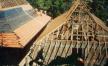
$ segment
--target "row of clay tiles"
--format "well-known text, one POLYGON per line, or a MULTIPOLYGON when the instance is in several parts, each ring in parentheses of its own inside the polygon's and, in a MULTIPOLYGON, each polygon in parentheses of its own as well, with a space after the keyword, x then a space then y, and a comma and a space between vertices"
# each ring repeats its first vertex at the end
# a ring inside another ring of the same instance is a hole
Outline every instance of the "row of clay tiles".
POLYGON ((0 0, 0 8, 6 8, 15 6, 25 4, 28 2, 24 0, 0 0))
POLYGON ((0 33, 0 46, 9 46, 7 45, 15 46, 13 45, 17 46, 16 45, 20 46, 19 43, 19 37, 16 37, 18 36, 14 33, 0 33))

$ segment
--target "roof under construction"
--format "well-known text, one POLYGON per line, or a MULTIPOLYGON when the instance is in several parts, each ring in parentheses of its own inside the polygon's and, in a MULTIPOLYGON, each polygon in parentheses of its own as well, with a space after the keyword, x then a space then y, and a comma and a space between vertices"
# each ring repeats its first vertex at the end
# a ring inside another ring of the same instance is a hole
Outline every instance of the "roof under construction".
POLYGON ((62 66, 60 65, 66 66, 70 65, 71 66, 75 65, 76 66, 92 66, 96 65, 99 66, 103 66, 105 63, 105 61, 108 57, 108 27, 106 27, 103 21, 98 18, 93 14, 90 11, 85 1, 83 0, 74 0, 70 9, 66 12, 60 16, 59 16, 50 22, 46 28, 44 30, 39 36, 35 42, 31 49, 25 57, 21 62, 19 65, 22 66, 23 64, 27 64, 27 66, 30 62, 31 65, 35 65, 36 64, 38 66, 44 65, 49 66, 62 66), (43 59, 42 58, 39 58, 40 53, 39 52, 41 52, 41 54, 44 54, 43 59), (41 59, 42 61, 40 62, 41 64, 39 64, 39 60, 41 59), (79 60, 82 64, 82 65, 78 63, 79 60), (38 57, 39 59, 37 59, 38 57), (27 60, 28 62, 26 62, 27 60), (36 61, 38 62, 35 62, 36 61))
POLYGON ((0 0, 1 5, 0 6, 1 6, 0 11, 0 46, 3 47, 9 47, 18 48, 22 48, 27 45, 27 44, 41 29, 49 22, 50 18, 50 17, 45 14, 41 13, 43 12, 38 12, 34 9, 32 7, 29 3, 26 2, 28 1, 22 0, 0 0))
POLYGON ((83 0, 74 0, 71 7, 68 11, 61 15, 56 18, 49 23, 50 17, 46 15, 41 12, 36 12, 26 1, 22 0, 0 0, 1 4, 1 7, 0 11, 2 15, 0 15, 0 46, 5 47, 12 47, 10 48, 2 48, 0 56, 0 63, 3 64, 3 62, 7 64, 5 65, 11 64, 15 64, 21 66, 26 66, 24 65, 31 66, 56 66, 62 66, 60 65, 66 66, 70 65, 71 66, 95 66, 104 66, 105 64, 106 59, 108 59, 108 27, 106 27, 102 21, 93 14, 90 11, 85 1, 83 0), (35 41, 34 39, 33 45, 28 49, 23 47, 27 45, 28 43, 45 25, 47 25, 42 31, 35 41), (19 48, 24 48, 22 49, 18 50, 20 49, 19 48), (14 49, 18 48, 17 50, 14 49), (7 50, 10 49, 9 51, 7 50), (26 53, 27 51, 27 55, 26 53), (11 62, 10 60, 11 58, 11 62))

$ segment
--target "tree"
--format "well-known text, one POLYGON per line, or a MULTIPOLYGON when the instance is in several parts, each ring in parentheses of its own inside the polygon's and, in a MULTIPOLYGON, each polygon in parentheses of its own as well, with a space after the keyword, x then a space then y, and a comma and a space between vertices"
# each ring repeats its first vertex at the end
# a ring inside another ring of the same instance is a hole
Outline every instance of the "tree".
POLYGON ((108 1, 106 0, 93 0, 93 2, 89 2, 90 7, 91 5, 92 10, 91 10, 94 14, 100 18, 107 24, 108 15, 107 11, 108 13, 108 1))
MULTIPOLYGON (((46 10, 48 15, 52 16, 54 18, 63 13, 69 9, 72 3, 72 0, 28 0, 28 3, 29 1, 31 5, 35 8, 42 9, 42 10, 46 10)), ((88 5, 90 5, 92 9, 91 12, 92 12, 97 16, 103 20, 104 22, 108 24, 107 21, 108 23, 107 19, 108 21, 108 12, 107 14, 108 10, 108 0, 85 0, 89 2, 88 5)))
POLYGON ((28 0, 28 1, 34 8, 43 9, 41 10, 46 10, 48 15, 49 15, 55 18, 56 17, 61 14, 63 13, 70 8, 70 7, 72 0, 28 0))

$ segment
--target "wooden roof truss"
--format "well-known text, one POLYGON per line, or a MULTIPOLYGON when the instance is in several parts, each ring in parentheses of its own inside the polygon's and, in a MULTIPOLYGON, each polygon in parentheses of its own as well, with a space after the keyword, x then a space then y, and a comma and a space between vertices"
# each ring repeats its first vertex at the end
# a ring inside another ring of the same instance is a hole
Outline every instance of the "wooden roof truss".
POLYGON ((72 48, 76 48, 77 49, 77 53, 79 53, 78 49, 81 48, 85 49, 84 50, 83 52, 84 56, 84 63, 86 66, 91 65, 91 66, 95 64, 99 65, 103 65, 104 63, 104 61, 108 54, 107 50, 108 44, 108 33, 107 29, 104 29, 102 25, 100 25, 98 18, 96 22, 96 17, 94 18, 89 11, 88 7, 86 6, 85 2, 78 0, 76 0, 80 3, 74 11, 70 16, 68 20, 62 24, 56 29, 45 36, 40 40, 35 42, 28 56, 32 58, 33 59, 35 59, 39 50, 41 49, 39 48, 43 48, 44 56, 45 60, 44 58, 43 64, 47 65, 58 56, 64 57, 65 58, 72 54, 72 48))

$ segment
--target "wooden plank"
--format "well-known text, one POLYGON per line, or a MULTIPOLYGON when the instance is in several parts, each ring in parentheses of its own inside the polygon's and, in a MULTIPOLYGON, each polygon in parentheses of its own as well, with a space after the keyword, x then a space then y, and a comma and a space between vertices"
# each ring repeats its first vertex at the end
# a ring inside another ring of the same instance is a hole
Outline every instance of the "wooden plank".
POLYGON ((20 39, 19 40, 23 46, 27 46, 26 45, 38 32, 49 22, 50 18, 50 17, 44 14, 41 15, 43 16, 38 16, 29 22, 20 27, 14 31, 20 39))

